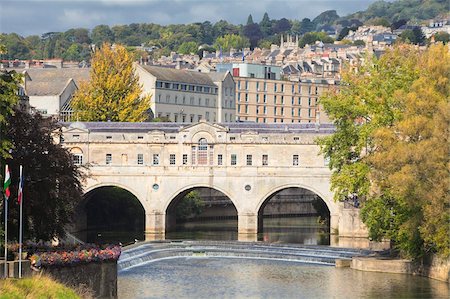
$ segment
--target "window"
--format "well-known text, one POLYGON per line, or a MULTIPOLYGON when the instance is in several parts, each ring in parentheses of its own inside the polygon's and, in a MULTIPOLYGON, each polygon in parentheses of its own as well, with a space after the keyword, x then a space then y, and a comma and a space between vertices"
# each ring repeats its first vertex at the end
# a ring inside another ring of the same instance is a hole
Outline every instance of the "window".
POLYGON ((245 81, 245 90, 248 90, 248 81, 245 81))
POLYGON ((209 116, 209 112, 205 112, 205 117, 208 122, 210 120, 209 116))
POLYGON ((158 159, 160 159, 159 154, 153 154, 153 165, 159 165, 160 160, 158 159))
POLYGON ((284 96, 281 96, 281 104, 284 104, 284 96))
POLYGON ((248 102, 248 94, 246 92, 245 97, 245 102, 248 102))
POLYGON ((196 165, 197 148, 196 146, 192 146, 191 149, 191 165, 196 165))
POLYGON ((266 103, 267 101, 267 97, 264 93, 263 98, 263 102, 266 103))
POLYGON ((275 83, 274 86, 274 92, 277 92, 277 83, 275 83))
POLYGON ((259 94, 257 94, 256 97, 256 102, 259 103, 259 94))
POLYGON ((106 139, 112 139, 112 136, 106 136, 106 139))
POLYGON ((294 139, 293 137, 294 141, 299 141, 299 137, 294 137, 294 139))
POLYGON ((248 114, 248 105, 245 105, 245 113, 248 114))
POLYGON ((201 138, 198 143, 198 165, 207 165, 208 159, 208 144, 206 139, 205 138, 201 138))
POLYGON ((230 141, 235 141, 236 139, 236 137, 230 137, 230 141))
POLYGON ((105 163, 108 165, 112 164, 112 154, 106 154, 105 163))
POLYGON ((242 101, 241 100, 241 93, 238 93, 238 102, 242 101))
POLYGON ((217 164, 220 166, 221 165, 223 165, 223 155, 221 154, 218 155, 218 160, 217 164))
POLYGON ((284 84, 281 84, 281 92, 284 92, 284 84))
POLYGON ((80 135, 72 135, 72 138, 78 140, 80 139, 80 135))
POLYGON ((262 155, 262 164, 263 166, 267 166, 268 164, 268 156, 269 155, 266 154, 262 155))
POLYGON ((263 108, 263 113, 266 114, 267 114, 267 108, 265 105, 263 108))
POLYGON ((235 154, 231 154, 231 165, 237 165, 237 155, 235 154))
POLYGON ((188 155, 187 154, 183 154, 182 159, 182 163, 183 165, 187 165, 188 159, 188 155))
POLYGON ((176 155, 174 154, 170 154, 169 159, 169 164, 171 165, 175 165, 176 163, 176 155))
POLYGON ((144 136, 138 136, 137 139, 144 139, 144 136))
POLYGON ((252 155, 247 155, 246 158, 246 165, 248 166, 252 166, 252 155))
POLYGON ((79 165, 83 164, 83 155, 81 154, 74 154, 72 155, 73 161, 73 162, 75 165, 79 165))
POLYGON ((256 90, 259 91, 259 82, 256 82, 256 90))
POLYGON ((144 165, 144 154, 138 154, 138 165, 144 165))
POLYGON ((324 160, 324 164, 325 166, 329 166, 330 160, 330 158, 329 157, 325 157, 324 160))
POLYGON ((298 166, 299 164, 299 155, 293 155, 293 166, 298 166))
POLYGON ((264 82, 264 91, 267 91, 267 84, 268 83, 264 82))

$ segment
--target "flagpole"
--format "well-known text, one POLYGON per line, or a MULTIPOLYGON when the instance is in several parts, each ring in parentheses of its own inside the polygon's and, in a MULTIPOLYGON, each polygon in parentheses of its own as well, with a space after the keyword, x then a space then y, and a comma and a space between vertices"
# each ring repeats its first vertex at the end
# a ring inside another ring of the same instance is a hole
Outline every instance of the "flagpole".
POLYGON ((19 238, 19 264, 18 266, 19 278, 22 278, 22 232, 23 228, 22 223, 22 213, 23 193, 23 189, 22 191, 23 185, 23 180, 22 165, 20 165, 20 169, 19 186, 19 191, 18 198, 20 201, 19 203, 20 207, 20 211, 19 238))
POLYGON ((5 194, 4 199, 5 197, 4 205, 5 203, 5 228, 4 233, 5 237, 4 244, 4 261, 5 259, 4 268, 4 276, 5 278, 9 277, 7 275, 7 222, 8 204, 8 199, 5 194))

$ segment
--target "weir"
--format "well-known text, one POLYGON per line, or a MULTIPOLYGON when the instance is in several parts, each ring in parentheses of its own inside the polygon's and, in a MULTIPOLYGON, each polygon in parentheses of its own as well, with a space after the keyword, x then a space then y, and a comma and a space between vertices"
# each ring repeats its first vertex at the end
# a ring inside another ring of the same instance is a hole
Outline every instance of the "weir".
POLYGON ((368 256, 372 254, 372 251, 359 249, 345 248, 338 248, 323 246, 303 246, 295 244, 274 244, 235 242, 199 241, 191 241, 169 242, 147 242, 140 245, 132 245, 122 251, 122 255, 118 261, 118 269, 119 273, 130 269, 150 263, 168 259, 172 259, 184 257, 203 258, 213 257, 226 258, 260 259, 277 260, 334 266, 337 259, 349 260, 353 257, 358 256, 368 256))

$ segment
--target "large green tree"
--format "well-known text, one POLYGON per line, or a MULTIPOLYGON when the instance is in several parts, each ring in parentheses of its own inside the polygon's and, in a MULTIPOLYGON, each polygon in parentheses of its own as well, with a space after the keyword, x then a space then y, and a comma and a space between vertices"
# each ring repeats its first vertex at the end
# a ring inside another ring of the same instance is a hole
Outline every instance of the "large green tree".
POLYGON ((139 83, 139 79, 134 69, 132 56, 122 45, 116 45, 113 49, 110 44, 105 43, 101 48, 95 52, 92 59, 90 75, 90 81, 81 83, 78 90, 75 94, 71 104, 73 108, 76 119, 84 121, 105 121, 138 122, 146 121, 149 117, 150 101, 150 95, 142 95, 142 88, 139 83))
MULTIPOLYGON (((23 204, 24 226, 24 239, 50 240, 54 237, 63 237, 65 233, 64 229, 71 220, 73 210, 82 197, 82 189, 81 185, 82 177, 80 170, 73 162, 72 157, 68 150, 61 145, 54 142, 55 132, 58 132, 58 126, 56 122, 50 119, 44 119, 38 114, 32 114, 16 109, 13 116, 8 117, 4 137, 12 143, 12 151, 6 162, 10 168, 12 180, 12 199, 16 199, 19 173, 19 164, 24 166, 24 199, 23 204)), ((10 239, 17 238, 18 218, 18 205, 16 200, 10 200, 9 209, 10 239)))
POLYGON ((319 141, 324 155, 330 159, 330 167, 333 171, 331 182, 336 200, 344 200, 356 194, 362 202, 362 218, 368 227, 370 237, 377 240, 388 237, 403 256, 416 257, 428 252, 436 252, 444 256, 450 255, 448 186, 450 182, 448 147, 449 100, 450 56, 447 49, 442 45, 433 45, 425 51, 421 51, 411 46, 402 45, 386 52, 379 60, 367 56, 366 64, 360 66, 357 72, 352 68, 344 72, 340 92, 333 92, 321 98, 321 104, 336 126, 335 133, 319 141))

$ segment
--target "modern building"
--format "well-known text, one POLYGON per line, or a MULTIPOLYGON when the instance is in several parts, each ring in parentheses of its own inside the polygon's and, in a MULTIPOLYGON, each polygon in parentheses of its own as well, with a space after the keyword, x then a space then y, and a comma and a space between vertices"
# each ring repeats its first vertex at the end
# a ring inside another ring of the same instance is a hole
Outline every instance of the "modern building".
POLYGON ((235 122, 235 84, 233 78, 229 72, 221 73, 206 73, 144 65, 136 65, 136 70, 143 88, 143 93, 152 95, 151 108, 154 117, 173 122, 193 123, 202 120, 214 122, 235 122))

